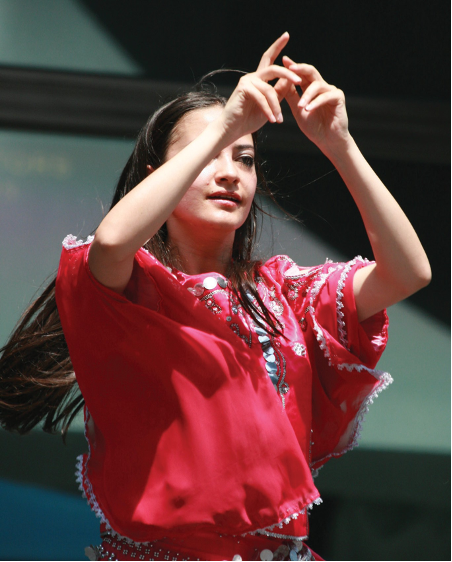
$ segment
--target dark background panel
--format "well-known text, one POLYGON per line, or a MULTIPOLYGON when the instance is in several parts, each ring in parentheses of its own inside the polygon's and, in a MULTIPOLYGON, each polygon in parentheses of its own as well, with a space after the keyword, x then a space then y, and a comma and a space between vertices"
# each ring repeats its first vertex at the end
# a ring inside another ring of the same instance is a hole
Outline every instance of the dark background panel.
POLYGON ((204 0, 194 2, 130 0, 126 3, 103 0, 82 0, 84 4, 117 39, 144 69, 146 75, 158 79, 190 81, 215 68, 226 67, 254 70, 263 50, 281 33, 288 31, 292 36, 286 53, 320 67, 328 81, 338 85, 351 95, 449 100, 449 37, 450 3, 443 0, 434 0, 428 3, 417 0, 366 2, 355 0, 322 2, 304 1, 219 2, 215 3, 204 0))
MULTIPOLYGON (((373 259, 373 253, 357 208, 338 174, 328 160, 322 155, 291 154, 264 150, 265 167, 272 187, 277 193, 281 206, 299 218, 304 228, 314 232, 327 243, 334 245, 348 260, 357 255, 373 259)), ((372 166, 398 202, 412 223, 429 257, 433 273, 432 282, 427 288, 410 297, 409 301, 419 306, 446 324, 450 322, 450 170, 448 166, 411 162, 369 159, 372 166)))

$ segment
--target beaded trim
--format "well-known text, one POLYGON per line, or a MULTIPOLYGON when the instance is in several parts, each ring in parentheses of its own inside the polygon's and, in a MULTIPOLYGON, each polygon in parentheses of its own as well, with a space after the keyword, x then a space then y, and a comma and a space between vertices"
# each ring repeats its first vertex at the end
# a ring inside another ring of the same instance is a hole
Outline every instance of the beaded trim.
POLYGON ((101 523, 105 524, 107 529, 111 535, 127 542, 132 545, 148 545, 148 542, 137 542, 116 532, 111 526, 108 520, 103 513, 98 503, 90 481, 87 474, 87 468, 88 462, 91 456, 91 446, 88 434, 88 423, 90 416, 89 411, 85 405, 85 422, 84 435, 88 445, 88 453, 85 457, 83 454, 77 457, 76 470, 76 482, 79 483, 79 489, 82 493, 82 497, 86 498, 89 506, 96 516, 100 519, 101 523))
MULTIPOLYGON (((354 421, 353 428, 349 441, 342 451, 336 453, 332 453, 315 462, 322 462, 332 457, 340 456, 345 453, 358 446, 358 442, 360 437, 363 423, 370 406, 383 390, 387 388, 394 380, 389 373, 375 369, 371 369, 361 364, 338 363, 336 366, 339 370, 345 369, 350 372, 353 370, 360 371, 366 371, 377 379, 379 383, 363 401, 354 421)), ((311 292, 310 305, 308 310, 312 319, 316 337, 320 348, 323 352, 325 357, 328 361, 329 366, 332 366, 331 355, 322 329, 316 321, 315 314, 314 299, 317 295, 330 274, 338 268, 329 268, 328 273, 320 275, 320 279, 314 283, 315 286, 311 292)), ((355 259, 347 263, 341 275, 338 285, 337 293, 338 297, 337 301, 338 309, 338 326, 341 343, 347 347, 347 339, 344 322, 342 333, 341 333, 339 321, 343 319, 343 314, 341 310, 343 306, 342 302, 343 296, 342 290, 345 284, 345 280, 350 269, 359 261, 366 264, 372 263, 358 255, 355 259)), ((313 476, 318 475, 315 470, 313 476)))
POLYGON ((336 294, 337 294, 336 304, 337 314, 338 334, 340 343, 349 351, 347 334, 346 329, 346 325, 344 319, 344 314, 342 310, 344 306, 342 301, 344 296, 342 291, 345 285, 345 281, 352 267, 358 262, 368 265, 372 262, 359 256, 354 258, 354 259, 347 263, 342 273, 338 282, 336 294))
POLYGON ((77 240, 77 237, 71 234, 68 234, 64 239, 62 243, 63 247, 67 250, 84 245, 90 244, 93 241, 94 237, 93 235, 88 236, 85 242, 81 239, 77 240))
POLYGON ((300 515, 304 515, 307 511, 312 509, 314 505, 319 505, 324 502, 319 496, 311 503, 307 505, 300 511, 296 512, 279 522, 266 527, 245 533, 242 534, 243 537, 249 534, 254 535, 259 534, 263 534, 267 536, 273 536, 277 538, 287 538, 297 540, 303 540, 308 537, 294 537, 281 534, 281 535, 273 533, 273 529, 277 528, 282 529, 293 520, 297 519, 300 515))
POLYGON ((379 379, 379 384, 366 398, 363 402, 354 421, 354 425, 352 435, 349 443, 343 452, 346 452, 358 446, 358 442, 361 435, 362 427, 365 417, 374 401, 380 394, 384 390, 393 382, 392 376, 387 372, 369 369, 363 365, 352 365, 344 363, 337 366, 341 371, 344 367, 349 371, 354 369, 358 371, 365 370, 374 376, 379 379))
POLYGON ((332 366, 330 354, 326 341, 326 339, 321 328, 318 324, 314 315, 315 313, 314 300, 330 275, 338 269, 344 266, 339 265, 336 267, 329 267, 327 273, 320 273, 318 279, 313 282, 312 289, 310 294, 309 305, 306 309, 306 314, 310 314, 312 319, 316 337, 320 347, 323 351, 325 356, 328 360, 329 366, 332 366))
POLYGON ((109 522, 105 517, 98 503, 90 482, 86 473, 89 460, 91 456, 91 446, 88 434, 88 423, 90 416, 88 409, 85 404, 85 414, 84 435, 88 445, 88 453, 86 459, 84 454, 77 457, 76 472, 76 482, 79 483, 79 489, 82 493, 82 496, 86 498, 89 506, 98 518, 110 528, 109 522))

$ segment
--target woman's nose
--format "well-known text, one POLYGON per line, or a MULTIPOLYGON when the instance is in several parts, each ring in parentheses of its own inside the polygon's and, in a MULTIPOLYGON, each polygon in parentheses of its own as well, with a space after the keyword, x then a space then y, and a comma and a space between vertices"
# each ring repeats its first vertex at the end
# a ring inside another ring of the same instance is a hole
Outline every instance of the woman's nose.
POLYGON ((233 159, 227 156, 223 155, 217 158, 216 167, 216 171, 215 176, 217 181, 224 182, 233 183, 238 180, 238 172, 236 164, 233 159))

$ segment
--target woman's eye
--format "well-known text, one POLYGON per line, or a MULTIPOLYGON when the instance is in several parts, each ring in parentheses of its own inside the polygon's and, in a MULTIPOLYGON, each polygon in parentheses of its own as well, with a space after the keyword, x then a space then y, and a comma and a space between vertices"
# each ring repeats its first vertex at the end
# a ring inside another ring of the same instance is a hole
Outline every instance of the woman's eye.
POLYGON ((250 168, 254 166, 254 157, 253 157, 249 155, 242 155, 239 159, 240 162, 244 164, 247 168, 250 168))

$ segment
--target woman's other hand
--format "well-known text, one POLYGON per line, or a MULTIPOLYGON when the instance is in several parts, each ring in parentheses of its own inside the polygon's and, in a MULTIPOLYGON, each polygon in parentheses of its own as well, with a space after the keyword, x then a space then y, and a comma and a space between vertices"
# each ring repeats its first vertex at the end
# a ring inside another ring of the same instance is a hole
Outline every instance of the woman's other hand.
POLYGON ((350 138, 348 127, 348 120, 345 103, 345 97, 343 91, 326 82, 315 67, 304 63, 296 63, 288 57, 284 55, 283 62, 285 67, 298 75, 301 79, 302 96, 297 90, 294 84, 286 85, 285 97, 298 124, 300 130, 328 156, 338 148, 343 146, 350 138))
POLYGON ((295 85, 300 85, 302 80, 297 73, 283 66, 274 65, 274 62, 289 40, 289 34, 286 32, 273 43, 263 55, 256 71, 243 76, 229 99, 222 116, 224 130, 227 137, 238 138, 247 134, 253 133, 260 128, 268 121, 272 123, 281 123, 283 119, 280 105, 280 101, 284 98, 290 86, 295 90, 295 85), (268 81, 279 80, 273 87, 268 81))

